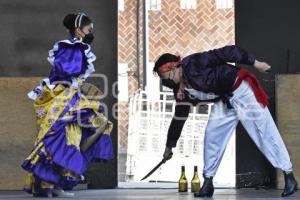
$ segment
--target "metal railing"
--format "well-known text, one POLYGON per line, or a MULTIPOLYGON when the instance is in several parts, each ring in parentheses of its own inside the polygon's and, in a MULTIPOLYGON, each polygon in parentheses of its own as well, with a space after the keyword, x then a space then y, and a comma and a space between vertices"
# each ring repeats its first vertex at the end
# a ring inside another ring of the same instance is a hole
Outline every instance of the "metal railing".
MULTIPOLYGON (((163 152, 165 148, 166 139, 169 126, 175 111, 175 106, 176 102, 173 99, 173 93, 169 92, 160 92, 160 99, 148 99, 145 91, 139 90, 129 99, 129 114, 128 137, 126 171, 127 181, 138 181, 158 163, 162 158, 163 152)), ((174 182, 178 180, 180 173, 180 166, 185 164, 188 178, 192 179, 193 167, 197 165, 201 175, 201 170, 203 167, 203 143, 205 130, 211 109, 212 104, 207 104, 201 109, 194 107, 191 111, 183 129, 181 136, 174 151, 173 158, 164 165, 155 173, 145 181, 161 181, 174 182)), ((227 175, 233 174, 230 180, 222 178, 218 181, 220 186, 224 186, 233 187, 235 183, 235 139, 232 138, 224 155, 225 167, 232 169, 227 169, 227 175)))

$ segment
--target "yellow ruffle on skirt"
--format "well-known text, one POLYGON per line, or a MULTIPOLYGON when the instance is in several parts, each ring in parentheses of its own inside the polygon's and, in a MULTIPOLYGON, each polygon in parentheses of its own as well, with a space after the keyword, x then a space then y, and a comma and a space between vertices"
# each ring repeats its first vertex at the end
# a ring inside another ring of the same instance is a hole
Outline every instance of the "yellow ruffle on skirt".
POLYGON ((30 193, 43 193, 51 191, 52 187, 70 188, 74 187, 80 180, 82 174, 86 171, 88 163, 94 160, 111 160, 113 157, 113 151, 110 136, 113 126, 112 122, 108 121, 104 113, 104 108, 99 101, 87 99, 85 96, 80 94, 76 89, 59 84, 51 91, 46 85, 38 95, 34 103, 34 107, 37 118, 37 128, 38 132, 35 138, 34 149, 25 160, 22 166, 28 173, 25 179, 25 184, 24 189, 30 193), (90 136, 94 134, 96 130, 107 123, 102 135, 87 151, 82 151, 80 148, 81 143, 90 136))

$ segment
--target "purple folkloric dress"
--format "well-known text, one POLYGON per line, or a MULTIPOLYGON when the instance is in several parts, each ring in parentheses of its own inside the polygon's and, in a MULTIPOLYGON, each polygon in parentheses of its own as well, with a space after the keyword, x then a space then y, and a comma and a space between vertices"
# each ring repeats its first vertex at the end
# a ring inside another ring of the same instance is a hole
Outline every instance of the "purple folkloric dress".
POLYGON ((52 70, 49 77, 41 81, 40 85, 27 95, 34 100, 34 108, 36 113, 38 133, 36 136, 33 150, 25 160, 22 166, 28 173, 25 180, 24 190, 30 193, 37 194, 49 193, 54 187, 67 188, 73 188, 80 180, 82 175, 86 170, 88 165, 91 161, 102 160, 109 160, 113 159, 113 149, 110 134, 114 125, 109 121, 103 133, 90 148, 85 151, 80 150, 80 143, 95 132, 95 130, 107 122, 107 118, 104 115, 104 106, 98 101, 88 99, 78 91, 79 86, 94 70, 93 62, 97 58, 91 51, 90 45, 83 43, 76 39, 58 41, 50 51, 48 59, 53 66, 52 70))

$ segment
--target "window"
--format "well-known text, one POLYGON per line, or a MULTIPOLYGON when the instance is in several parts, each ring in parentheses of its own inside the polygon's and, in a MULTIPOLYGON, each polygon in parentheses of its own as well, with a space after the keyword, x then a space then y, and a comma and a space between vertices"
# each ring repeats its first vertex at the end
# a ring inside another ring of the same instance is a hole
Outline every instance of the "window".
POLYGON ((181 0, 180 5, 182 9, 196 9, 197 7, 197 0, 181 0))
POLYGON ((124 0, 118 0, 118 10, 120 11, 124 11, 125 7, 125 5, 124 0))
POLYGON ((216 5, 217 9, 228 9, 233 7, 233 1, 231 0, 216 0, 216 5))
POLYGON ((149 4, 149 10, 152 10, 156 11, 161 10, 161 0, 149 0, 147 1, 149 4))

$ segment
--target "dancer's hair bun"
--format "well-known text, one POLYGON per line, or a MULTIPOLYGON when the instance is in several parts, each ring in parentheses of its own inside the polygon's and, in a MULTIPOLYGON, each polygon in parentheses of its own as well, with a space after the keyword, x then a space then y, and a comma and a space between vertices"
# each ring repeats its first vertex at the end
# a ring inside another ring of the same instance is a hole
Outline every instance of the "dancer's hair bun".
POLYGON ((63 25, 69 30, 71 30, 75 28, 75 24, 76 16, 78 15, 74 14, 69 14, 65 16, 63 20, 63 25))

